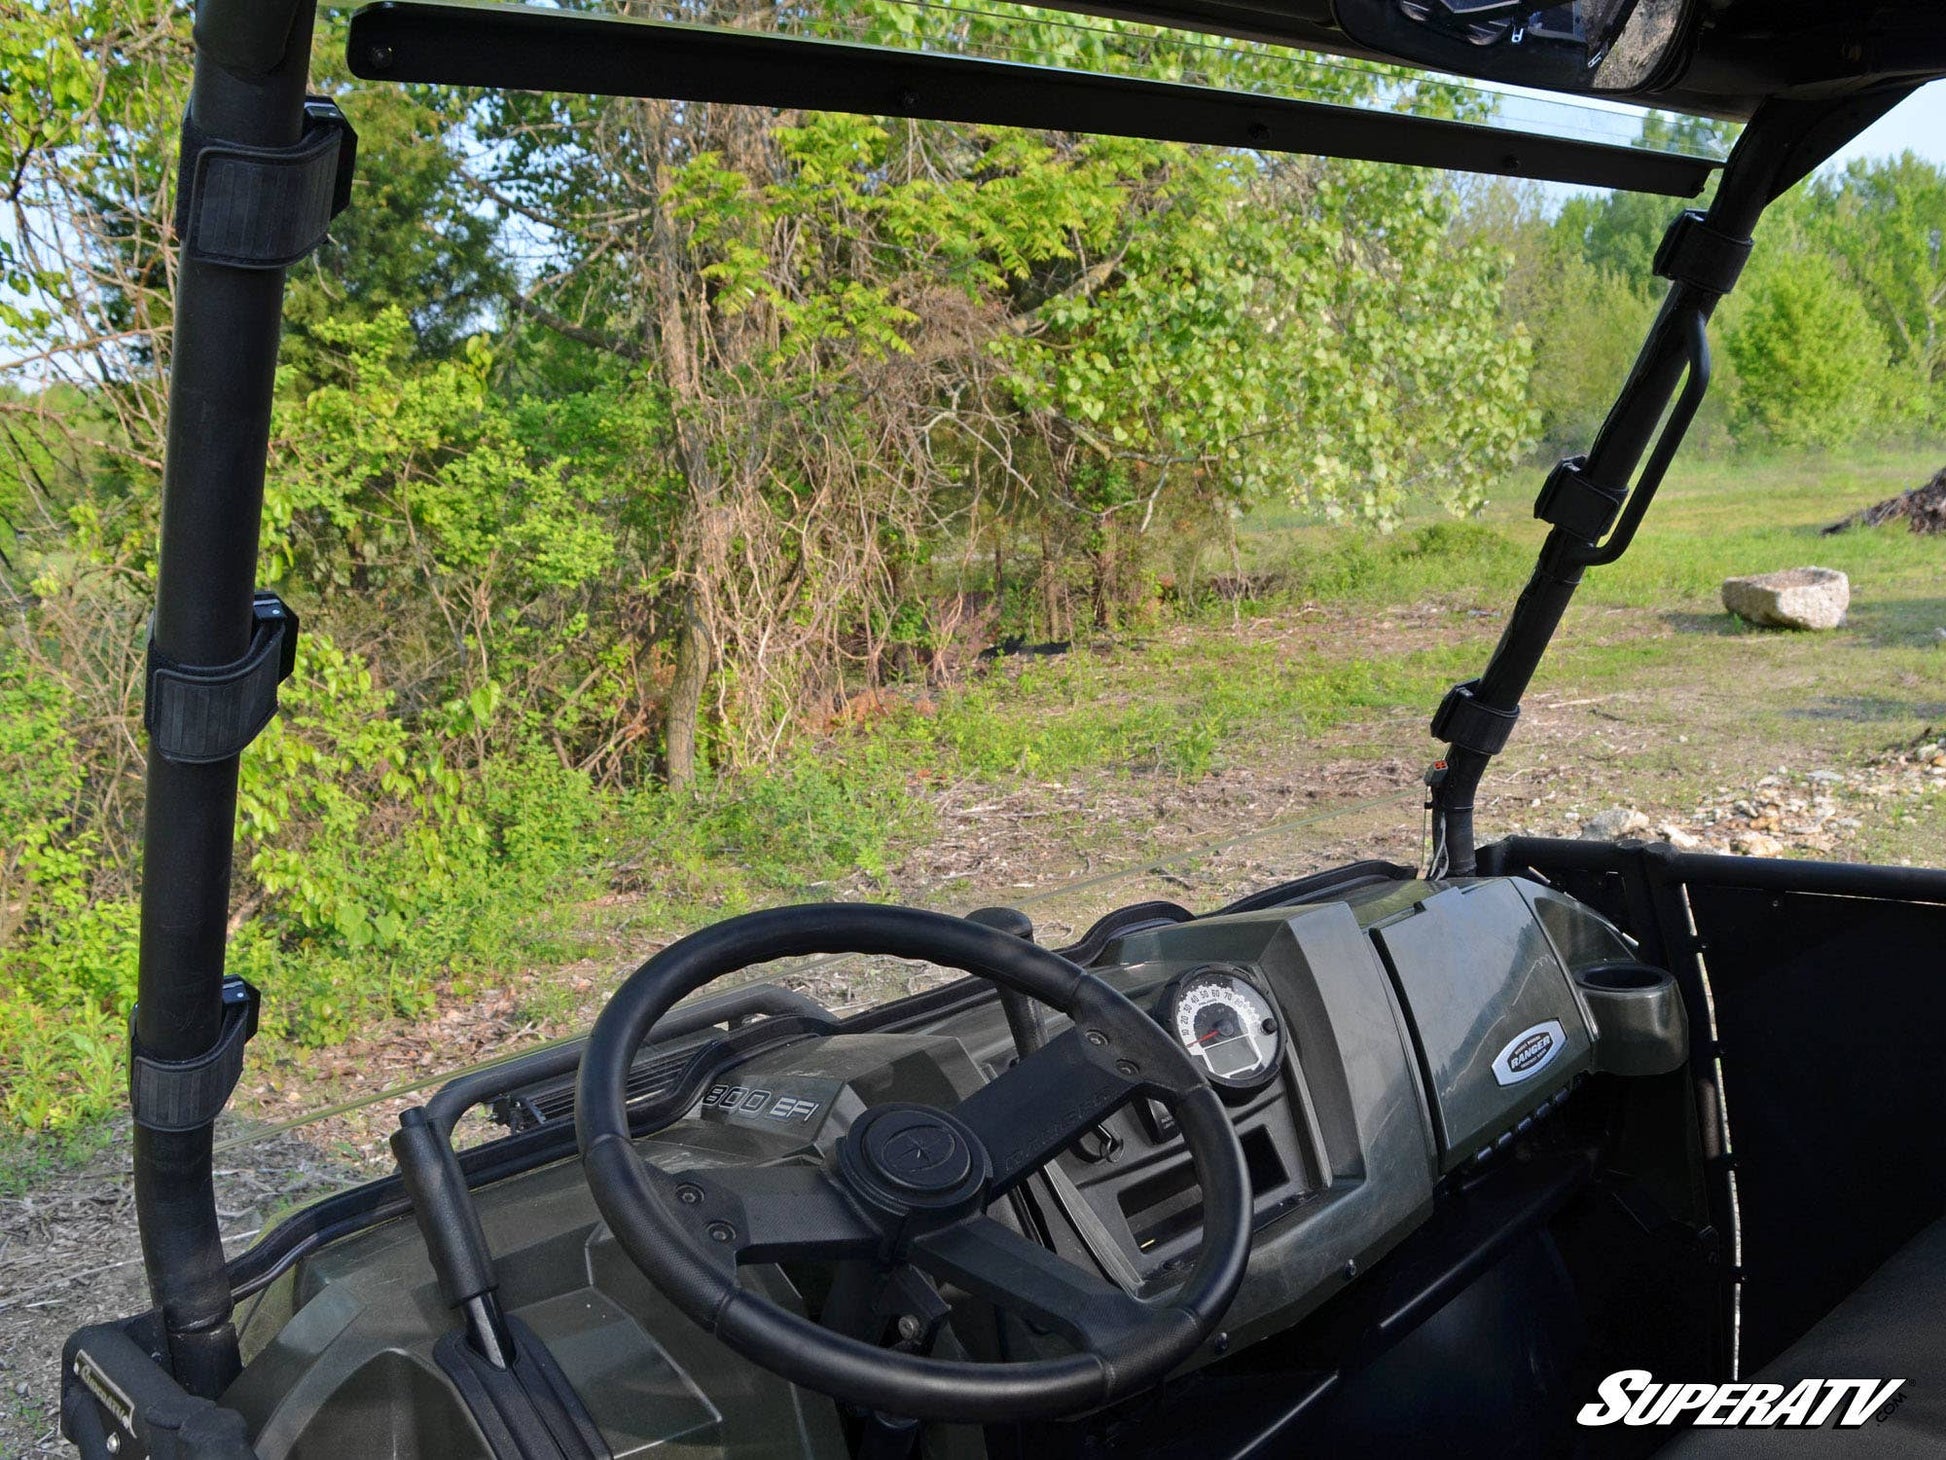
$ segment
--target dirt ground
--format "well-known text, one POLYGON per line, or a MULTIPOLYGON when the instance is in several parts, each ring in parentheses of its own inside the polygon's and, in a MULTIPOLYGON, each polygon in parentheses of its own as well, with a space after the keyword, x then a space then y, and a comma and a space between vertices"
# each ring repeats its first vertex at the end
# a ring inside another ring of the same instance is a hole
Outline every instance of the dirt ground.
MULTIPOLYGON (((147 1297, 129 1179, 127 1131, 121 1130, 86 1164, 54 1174, 21 1196, 0 1198, 0 1457, 73 1454, 58 1435, 59 1358, 66 1335, 84 1324, 125 1316, 146 1306, 147 1297)), ((348 1172, 312 1146, 286 1135, 251 1145, 247 1162, 217 1161, 217 1204, 229 1251, 242 1252, 277 1213, 346 1184, 348 1172)))
MULTIPOLYGON (((1336 727, 1320 739, 1260 746, 1196 781, 1123 772, 949 787, 937 797, 937 834, 882 879, 831 889, 957 910, 1003 901, 1027 910, 1044 941, 1059 944, 1115 905, 1161 896, 1202 911, 1276 881, 1368 856, 1418 865, 1424 857, 1420 746, 1428 749, 1423 706, 1336 727)), ((1811 721, 1787 743, 1724 732, 1723 711, 1735 698, 1720 685, 1664 682, 1638 690, 1546 690, 1530 696, 1515 742, 1484 788, 1480 818, 1484 833, 1635 835, 1744 854, 1895 859, 1946 784, 1946 744, 1903 732, 1875 748, 1855 735, 1822 738, 1811 721), (1688 719, 1696 742, 1670 727, 1688 719)), ((459 1068, 578 1031, 624 974, 680 929, 646 930, 622 894, 585 909, 597 953, 553 976, 556 995, 538 1016, 530 992, 513 987, 446 1002, 430 1019, 386 1026, 311 1059, 248 1068, 235 1120, 219 1134, 218 1203, 233 1251, 296 1205, 389 1167, 385 1141, 400 1109, 459 1068)), ((0 1199, 0 1458, 65 1453, 55 1429, 60 1344, 77 1325, 138 1310, 145 1300, 123 1135, 117 1133, 86 1165, 52 1174, 24 1194, 0 1199)), ((924 968, 830 959, 764 971, 843 1012, 923 986, 941 976, 924 968)), ((1490 619, 1471 631, 1484 649, 1499 626, 1490 619)), ((1616 622, 1618 636, 1657 631, 1653 625, 1616 622)))

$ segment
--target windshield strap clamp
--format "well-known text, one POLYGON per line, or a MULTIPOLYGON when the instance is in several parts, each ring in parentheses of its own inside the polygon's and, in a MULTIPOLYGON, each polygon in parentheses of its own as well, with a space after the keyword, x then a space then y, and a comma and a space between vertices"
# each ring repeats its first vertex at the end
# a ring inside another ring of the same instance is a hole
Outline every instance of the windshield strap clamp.
POLYGON ((293 671, 300 619, 273 593, 259 591, 253 600, 254 626, 250 647, 241 659, 220 667, 185 666, 162 654, 150 635, 144 721, 154 750, 166 760, 187 764, 208 764, 241 754, 276 714, 279 684, 293 671))
POLYGON ((129 1096, 134 1124, 154 1131, 177 1132, 193 1130, 209 1125, 226 1105, 242 1073, 245 1046, 258 1028, 259 996, 257 989, 239 976, 225 977, 222 988, 223 1024, 216 1044, 201 1056, 181 1061, 165 1061, 146 1054, 134 1034, 134 1017, 131 1013, 129 1096))
POLYGON ((1559 461, 1550 473, 1536 500, 1533 516, 1590 543, 1598 542, 1611 528, 1623 504, 1625 492, 1602 485, 1586 474, 1586 456, 1572 456, 1559 461))
POLYGON ((185 255, 203 262, 246 270, 282 269, 303 259, 324 240, 331 221, 349 205, 357 136, 337 106, 326 98, 306 100, 303 132, 297 143, 285 148, 256 147, 212 138, 198 127, 192 115, 184 114, 175 231, 185 255))
POLYGON ((1520 712, 1517 706, 1510 710, 1496 709, 1478 698, 1479 680, 1471 680, 1454 686, 1446 695, 1432 721, 1431 735, 1456 748, 1472 751, 1489 757, 1499 754, 1508 742, 1520 712))
POLYGON ((1653 261, 1653 271, 1657 276, 1719 295, 1730 293, 1753 249, 1753 239, 1728 234, 1708 224, 1706 213, 1687 209, 1676 218, 1663 237, 1653 261))

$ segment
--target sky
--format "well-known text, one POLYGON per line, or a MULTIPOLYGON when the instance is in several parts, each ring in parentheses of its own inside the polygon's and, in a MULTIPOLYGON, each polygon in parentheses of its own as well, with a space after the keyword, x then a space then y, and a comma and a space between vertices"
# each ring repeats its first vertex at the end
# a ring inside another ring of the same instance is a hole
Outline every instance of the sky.
POLYGON ((1840 162, 1862 157, 1895 156, 1909 149, 1935 164, 1946 165, 1946 82, 1934 82, 1924 87, 1841 150, 1835 159, 1840 162))
MULTIPOLYGON (((1625 144, 1639 135, 1643 110, 1591 97, 1568 98, 1519 88, 1496 87, 1502 94, 1498 122, 1512 129, 1625 144)), ((1946 167, 1946 80, 1929 83, 1838 151, 1819 170, 1839 169, 1851 160, 1894 157, 1908 150, 1941 167, 1946 167)), ((1551 207, 1570 197, 1597 191, 1568 184, 1541 184, 1551 207)))

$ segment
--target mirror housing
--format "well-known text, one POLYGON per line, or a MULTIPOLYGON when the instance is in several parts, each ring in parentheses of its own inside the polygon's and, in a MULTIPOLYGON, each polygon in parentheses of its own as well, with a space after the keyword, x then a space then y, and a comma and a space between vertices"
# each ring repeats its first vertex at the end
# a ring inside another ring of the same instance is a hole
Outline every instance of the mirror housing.
POLYGON ((1337 21, 1354 41, 1409 64, 1520 86, 1570 93, 1634 92, 1650 87, 1680 52, 1679 43, 1692 6, 1691 0, 1336 0, 1337 21))

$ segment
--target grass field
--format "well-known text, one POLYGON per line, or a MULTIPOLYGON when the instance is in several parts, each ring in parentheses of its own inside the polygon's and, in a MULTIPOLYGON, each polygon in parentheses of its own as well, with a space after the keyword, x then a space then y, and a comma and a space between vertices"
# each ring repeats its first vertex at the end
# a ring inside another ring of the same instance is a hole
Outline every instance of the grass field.
MULTIPOLYGON (((1637 543, 1619 564, 1591 571, 1534 685, 1536 698, 1604 700, 1585 749, 1602 767, 1591 793, 1678 807, 1729 776, 1864 759, 1946 720, 1946 543, 1892 527, 1821 536, 1818 529, 1853 509, 1924 481, 1940 465, 1936 456, 1894 454, 1868 459, 1710 462, 1678 473, 1662 492, 1637 543), (1718 592, 1725 576, 1809 564, 1839 568, 1852 578, 1850 620, 1831 635, 1800 635, 1750 628, 1723 611, 1718 592), (1636 749, 1616 756, 1608 726, 1629 728, 1636 749)), ((941 708, 941 722, 966 764, 984 773, 1151 767, 1191 776, 1268 757, 1432 755, 1421 726, 1446 685, 1481 668, 1544 533, 1529 514, 1529 481, 1516 480, 1477 522, 1420 522, 1380 540, 1269 511, 1245 520, 1242 550, 1247 566, 1286 585, 1286 598, 1217 609, 1149 643, 1097 647, 971 688, 941 708)), ((1915 826, 1870 847, 1874 855, 1940 855, 1946 848, 1915 826)), ((1536 749, 1518 732, 1507 763, 1516 768, 1536 749)))

